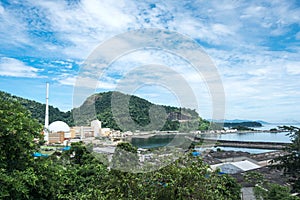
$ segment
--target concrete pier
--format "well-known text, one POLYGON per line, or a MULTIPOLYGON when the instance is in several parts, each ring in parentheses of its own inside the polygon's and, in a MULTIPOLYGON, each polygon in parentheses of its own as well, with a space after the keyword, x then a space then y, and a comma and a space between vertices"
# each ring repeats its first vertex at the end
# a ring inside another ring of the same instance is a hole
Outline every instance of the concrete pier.
POLYGON ((224 147, 235 147, 248 148, 261 149, 265 149, 280 150, 284 149, 290 143, 274 142, 264 142, 246 141, 236 141, 220 140, 216 140, 204 139, 204 142, 207 143, 215 142, 216 147, 217 146, 224 147))

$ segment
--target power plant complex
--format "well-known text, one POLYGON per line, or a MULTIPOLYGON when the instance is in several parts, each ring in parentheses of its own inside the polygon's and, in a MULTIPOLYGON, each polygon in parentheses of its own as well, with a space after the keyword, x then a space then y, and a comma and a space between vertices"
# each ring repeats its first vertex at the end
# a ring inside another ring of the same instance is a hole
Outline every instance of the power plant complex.
POLYGON ((104 137, 114 136, 115 137, 122 137, 121 133, 118 131, 114 131, 114 134, 113 131, 109 128, 102 128, 101 123, 102 122, 98 120, 94 120, 90 122, 90 126, 77 126, 71 127, 66 123, 62 121, 56 121, 52 122, 49 126, 49 83, 46 83, 46 100, 45 117, 45 121, 43 135, 44 133, 44 139, 46 142, 46 144, 64 144, 72 139, 78 139, 82 140, 87 138, 104 137))

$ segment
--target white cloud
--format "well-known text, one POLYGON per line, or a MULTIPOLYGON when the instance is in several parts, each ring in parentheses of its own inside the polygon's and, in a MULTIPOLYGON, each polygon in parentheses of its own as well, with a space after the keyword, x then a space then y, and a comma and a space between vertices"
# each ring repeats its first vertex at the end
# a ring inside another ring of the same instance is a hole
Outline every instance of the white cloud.
POLYGON ((288 74, 295 75, 300 75, 300 61, 297 63, 291 63, 287 64, 286 69, 288 74))
POLYGON ((84 0, 70 8, 64 1, 36 1, 35 4, 45 12, 45 17, 50 23, 48 24, 50 29, 56 33, 58 39, 69 44, 59 49, 68 56, 82 59, 88 56, 89 53, 104 39, 117 33, 120 33, 127 30, 129 24, 133 22, 134 17, 126 13, 125 7, 127 3, 120 1, 101 1, 91 0, 93 1, 84 0))
POLYGON ((25 44, 30 44, 30 41, 27 35, 27 30, 25 25, 10 11, 5 9, 0 2, 0 41, 3 47, 6 47, 12 45, 15 47, 19 47, 25 44))
POLYGON ((4 21, 1 30, 8 30, 6 34, 12 31, 19 34, 13 34, 20 38, 12 38, 11 42, 20 40, 30 45, 34 45, 38 48, 35 42, 37 38, 26 31, 49 31, 54 33, 53 37, 59 41, 55 45, 49 41, 42 41, 44 49, 53 52, 61 53, 70 57, 83 59, 102 41, 111 37, 116 34, 132 29, 147 27, 165 28, 167 27, 171 30, 176 30, 182 33, 209 43, 228 46, 237 45, 246 45, 249 41, 258 43, 258 40, 264 40, 267 31, 274 34, 285 33, 291 23, 299 23, 299 17, 297 17, 298 9, 292 9, 290 3, 277 1, 273 3, 247 2, 231 2, 221 3, 218 1, 186 3, 181 1, 176 3, 169 1, 159 3, 153 8, 149 7, 150 2, 106 1, 102 2, 94 0, 91 1, 85 0, 69 5, 63 1, 47 1, 24 2, 23 5, 33 9, 27 9, 32 19, 29 25, 27 11, 21 12, 17 12, 17 5, 15 10, 5 12, 4 21), (186 5, 190 5, 190 9, 186 5))
POLYGON ((212 31, 217 34, 220 35, 224 36, 228 35, 232 35, 233 33, 228 27, 222 24, 213 24, 212 27, 212 31))
POLYGON ((299 87, 300 83, 299 76, 299 58, 297 52, 276 51, 272 52, 258 46, 255 51, 251 51, 252 48, 246 49, 238 49, 231 51, 212 49, 208 50, 209 54, 218 66, 219 71, 222 76, 226 96, 227 106, 227 118, 246 118, 255 120, 260 118, 268 120, 279 121, 282 117, 285 118, 289 115, 296 119, 297 115, 297 103, 300 98, 299 87), (290 105, 294 105, 294 110, 290 110, 290 105))
POLYGON ((97 80, 92 78, 86 77, 80 77, 78 78, 75 76, 71 77, 67 77, 63 78, 63 77, 55 79, 60 83, 60 84, 65 85, 77 87, 86 88, 97 89, 110 90, 115 88, 116 86, 115 84, 97 80))
POLYGON ((1 29, 6 38, 10 35, 14 35, 14 37, 7 41, 11 43, 33 45, 37 48, 39 48, 36 43, 37 39, 42 42, 43 46, 42 51, 56 52, 59 55, 65 55, 69 57, 84 59, 101 42, 111 37, 116 34, 132 29, 142 28, 146 27, 167 28, 171 30, 176 30, 182 33, 209 43, 227 46, 238 45, 247 45, 250 43, 256 44, 267 39, 270 34, 276 35, 286 33, 289 29, 289 25, 300 22, 299 12, 299 8, 294 8, 292 3, 285 1, 263 2, 233 1, 224 3, 219 1, 199 2, 187 3, 189 2, 176 2, 169 1, 157 3, 155 7, 150 8, 150 2, 114 1, 91 1, 85 0, 69 5, 64 1, 47 1, 23 2, 24 6, 29 8, 22 12, 18 12, 18 6, 13 10, 7 10, 1 9, 2 17, 1 29), (53 32, 52 38, 58 40, 55 44, 50 41, 43 41, 37 36, 31 34, 32 30, 34 32, 53 32), (28 22, 28 16, 32 18, 28 22), (8 34, 12 32, 17 34, 8 34))
POLYGON ((20 61, 16 59, 12 58, 3 57, 0 61, 0 76, 22 77, 39 78, 38 73, 40 70, 36 68, 32 67, 31 67, 20 61))

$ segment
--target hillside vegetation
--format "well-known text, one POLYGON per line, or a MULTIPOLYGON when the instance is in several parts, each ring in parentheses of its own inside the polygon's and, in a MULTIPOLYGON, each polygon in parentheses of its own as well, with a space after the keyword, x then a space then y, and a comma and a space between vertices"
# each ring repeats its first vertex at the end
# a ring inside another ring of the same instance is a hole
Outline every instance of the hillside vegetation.
MULTIPOLYGON (((45 116, 45 106, 47 105, 31 100, 30 100, 12 95, 8 93, 1 91, 0 92, 0 98, 4 100, 15 100, 17 101, 27 109, 31 114, 32 118, 37 119, 39 123, 44 124, 45 116)), ((49 108, 49 113, 50 113, 49 117, 49 121, 50 123, 58 120, 63 121, 70 125, 70 126, 74 125, 73 119, 72 115, 70 111, 66 112, 63 112, 56 108, 50 105, 49 108)))
MULTIPOLYGON (((155 124, 151 123, 151 118, 149 115, 150 108, 155 107, 163 108, 166 112, 166 122, 160 130, 169 131, 173 131, 177 130, 181 131, 196 130, 207 130, 211 127, 209 122, 200 118, 196 111, 188 108, 181 108, 169 106, 162 106, 154 104, 142 98, 132 95, 131 96, 118 92, 104 92, 95 94, 87 98, 85 102, 78 108, 75 108, 67 112, 63 112, 53 106, 49 106, 49 122, 60 120, 65 122, 71 126, 78 125, 89 125, 90 121, 96 119, 96 118, 102 121, 102 126, 124 131, 129 130, 133 130, 137 127, 129 126, 124 130, 116 122, 115 118, 116 114, 120 120, 126 120, 126 118, 121 116, 127 111, 121 109, 116 111, 113 117, 111 102, 113 94, 118 96, 118 107, 123 108, 127 107, 124 99, 129 98, 129 111, 130 117, 141 129, 139 130, 156 130, 155 124), (73 117, 73 116, 75 116, 75 122, 73 117)), ((8 93, 0 91, 0 99, 14 99, 21 103, 25 108, 29 110, 33 118, 37 119, 40 123, 44 124, 45 108, 45 104, 12 95, 8 93)), ((155 120, 160 121, 165 121, 165 116, 155 115, 155 120)))
MULTIPOLYGON (((192 129, 197 130, 199 127, 199 121, 200 117, 196 111, 186 108, 180 108, 169 106, 162 106, 156 105, 146 100, 139 97, 133 95, 131 96, 118 92, 103 92, 105 93, 100 93, 90 96, 79 108, 73 109, 73 113, 77 116, 76 119, 76 124, 82 125, 86 124, 97 116, 97 118, 101 121, 103 126, 113 128, 117 130, 121 129, 116 122, 115 118, 117 115, 119 120, 128 120, 125 115, 129 107, 129 113, 132 120, 141 127, 145 127, 151 123, 149 112, 150 108, 156 106, 165 109, 167 115, 166 118, 166 122, 161 130, 169 130, 188 129, 192 129), (117 107, 121 109, 115 111, 113 116, 111 103, 112 99, 112 95, 115 95, 114 98, 117 98, 118 105, 117 107), (126 101, 129 97, 129 106, 126 106, 126 101)), ((164 120, 163 116, 158 115, 154 116, 160 120, 164 120)), ((155 130, 155 126, 151 127, 151 126, 145 129, 155 130)), ((129 126, 127 130, 132 130, 135 128, 129 126)), ((205 123, 209 125, 209 122, 202 120, 204 124, 205 123)), ((121 123, 126 123, 125 121, 121 121, 121 123)))

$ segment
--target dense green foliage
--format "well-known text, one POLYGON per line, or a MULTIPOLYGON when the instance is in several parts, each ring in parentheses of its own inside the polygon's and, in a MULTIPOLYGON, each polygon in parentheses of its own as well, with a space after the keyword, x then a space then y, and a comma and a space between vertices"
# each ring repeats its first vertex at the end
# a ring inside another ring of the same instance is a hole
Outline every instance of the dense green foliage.
POLYGON ((16 101, 17 100, 12 99, 8 101, 0 98, 0 148, 0 167, 5 169, 9 171, 13 171, 15 169, 21 170, 25 168, 29 165, 32 160, 31 154, 37 149, 37 144, 33 143, 33 138, 40 138, 41 140, 40 133, 41 127, 39 123, 31 118, 29 112, 16 101))
POLYGON ((288 146, 287 146, 285 150, 288 153, 285 155, 274 159, 274 163, 276 163, 275 167, 284 170, 284 174, 288 176, 289 177, 289 181, 292 183, 294 192, 295 191, 300 192, 300 128, 291 126, 290 127, 284 126, 285 127, 280 127, 280 131, 281 130, 289 131, 289 135, 291 139, 292 143, 288 146))
MULTIPOLYGON (((32 153, 38 149, 39 145, 34 142, 33 138, 40 138, 42 128, 17 101, 0 99, 0 162, 0 199, 34 199, 38 200, 71 199, 78 199, 82 200, 95 199, 199 199, 203 200, 208 199, 215 200, 230 199, 234 200, 239 198, 240 188, 232 177, 225 175, 219 175, 208 170, 208 166, 202 162, 201 157, 194 157, 187 153, 186 156, 167 166, 156 171, 145 173, 128 173, 113 169, 110 169, 89 150, 89 146, 85 146, 81 143, 72 143, 70 150, 61 153, 57 152, 46 158, 42 157, 33 158, 32 153)), ((128 151, 132 153, 136 153, 136 148, 131 146, 129 143, 119 144, 119 148, 128 151)))
MULTIPOLYGON (((0 91, 0 99, 6 99, 6 100, 10 99, 14 99, 24 106, 29 112, 30 110, 31 116, 35 119, 36 119, 42 124, 44 124, 45 116, 45 104, 40 103, 32 100, 25 99, 20 97, 14 96, 8 93, 0 91)), ((49 114, 50 112, 49 118, 49 122, 51 123, 58 120, 63 121, 70 125, 71 126, 74 124, 72 115, 70 111, 66 112, 62 112, 57 108, 52 107, 54 106, 49 106, 49 114)))
POLYGON ((249 183, 254 186, 253 191, 255 196, 257 200, 299 200, 300 198, 295 196, 291 196, 291 190, 289 187, 280 185, 278 184, 267 182, 263 174, 256 172, 250 171, 245 174, 245 180, 249 183))
POLYGON ((199 118, 199 125, 198 130, 203 131, 209 130, 211 127, 211 125, 209 121, 205 120, 206 119, 199 118))
MULTIPOLYGON (((202 130, 208 130, 210 125, 209 121, 203 120, 199 120, 199 116, 197 112, 193 110, 186 108, 180 108, 168 106, 159 106, 152 103, 146 100, 133 95, 131 96, 122 93, 116 92, 105 92, 93 95, 86 100, 83 105, 77 108, 72 111, 76 116, 76 124, 82 125, 86 125, 93 119, 95 119, 95 114, 102 123, 103 127, 107 127, 112 128, 116 130, 122 130, 122 128, 118 126, 118 124, 115 119, 116 115, 120 120, 129 120, 125 117, 122 117, 126 111, 121 108, 126 108, 125 100, 123 99, 129 98, 129 113, 132 120, 141 127, 141 130, 155 130, 156 126, 150 127, 146 126, 152 122, 149 115, 149 111, 151 108, 156 106, 164 109, 167 115, 167 118, 165 123, 161 130, 165 131, 172 130, 179 130, 183 131, 190 130, 198 130, 200 126, 202 130), (112 95, 115 95, 119 99, 118 106, 120 109, 115 111, 113 116, 111 103, 112 95)), ((126 121, 121 122, 128 125, 127 130, 135 130, 135 126, 130 127, 130 123, 126 123, 126 121)), ((163 116, 156 115, 155 118, 159 121, 164 121, 163 116)))
POLYGON ((255 188, 254 186, 254 192, 256 199, 261 200, 299 200, 300 198, 296 196, 291 196, 290 189, 290 188, 276 184, 268 183, 263 187, 259 185, 258 184, 255 188))
POLYGON ((124 171, 128 168, 131 168, 139 164, 139 159, 137 153, 137 147, 132 146, 130 143, 124 142, 118 144, 112 159, 112 168, 117 169, 124 171))

